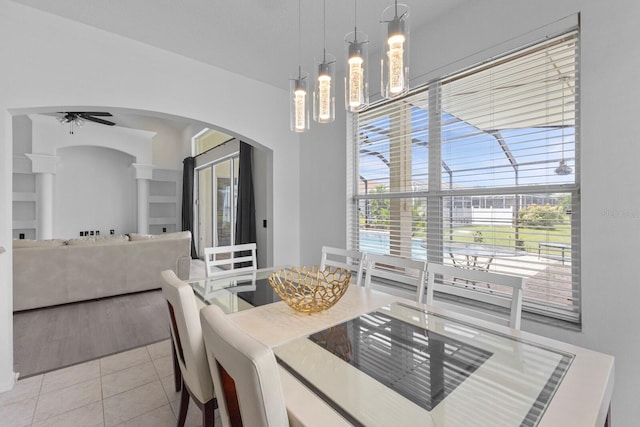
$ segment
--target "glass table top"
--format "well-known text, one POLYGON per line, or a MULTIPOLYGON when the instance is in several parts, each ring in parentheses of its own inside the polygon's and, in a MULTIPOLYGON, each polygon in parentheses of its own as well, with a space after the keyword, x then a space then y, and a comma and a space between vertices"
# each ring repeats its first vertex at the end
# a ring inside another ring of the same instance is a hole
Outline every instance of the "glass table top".
POLYGON ((536 426, 573 360, 573 355, 556 350, 400 303, 394 303, 309 336, 294 340, 274 349, 278 362, 354 425, 429 425, 468 426, 473 425, 536 426))
POLYGON ((269 276, 274 272, 279 270, 279 268, 266 268, 243 274, 237 274, 230 270, 229 275, 213 278, 209 278, 186 281, 193 289, 195 294, 199 298, 206 304, 215 304, 221 307, 227 314, 258 306, 276 302, 281 300, 273 290, 268 281, 269 276))

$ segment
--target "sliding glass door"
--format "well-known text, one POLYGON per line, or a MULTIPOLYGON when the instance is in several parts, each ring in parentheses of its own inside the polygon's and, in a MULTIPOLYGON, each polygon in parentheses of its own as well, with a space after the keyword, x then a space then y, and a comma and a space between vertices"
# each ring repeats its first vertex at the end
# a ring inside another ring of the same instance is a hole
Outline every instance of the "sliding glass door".
POLYGON ((202 255, 205 247, 233 245, 235 238, 235 218, 237 198, 238 166, 238 157, 234 156, 215 163, 207 165, 197 170, 198 203, 198 231, 198 253, 202 255))

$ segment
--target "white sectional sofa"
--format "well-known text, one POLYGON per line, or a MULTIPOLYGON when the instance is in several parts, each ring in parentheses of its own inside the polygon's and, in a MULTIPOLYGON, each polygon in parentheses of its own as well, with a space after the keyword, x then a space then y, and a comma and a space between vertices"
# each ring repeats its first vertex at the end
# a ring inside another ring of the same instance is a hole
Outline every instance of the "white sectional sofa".
POLYGON ((34 241, 14 240, 13 249, 13 291, 14 311, 18 311, 160 288, 160 272, 172 268, 181 279, 189 279, 190 263, 191 233, 187 231, 157 235, 106 236, 63 240, 52 240, 34 241))

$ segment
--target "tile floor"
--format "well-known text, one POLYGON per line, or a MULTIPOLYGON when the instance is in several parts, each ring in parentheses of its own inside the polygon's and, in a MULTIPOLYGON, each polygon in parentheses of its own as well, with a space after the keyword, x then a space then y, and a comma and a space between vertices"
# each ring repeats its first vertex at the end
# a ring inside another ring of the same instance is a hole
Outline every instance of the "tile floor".
MULTIPOLYGON (((114 426, 131 427, 172 427, 176 425, 179 406, 179 395, 174 388, 170 340, 160 342, 73 366, 20 380, 10 392, 0 393, 0 425, 16 427, 30 426, 37 427, 110 427, 114 426)), ((201 427, 201 410, 191 401, 187 418, 186 427, 201 427)), ((216 410, 216 427, 221 424, 216 410)))

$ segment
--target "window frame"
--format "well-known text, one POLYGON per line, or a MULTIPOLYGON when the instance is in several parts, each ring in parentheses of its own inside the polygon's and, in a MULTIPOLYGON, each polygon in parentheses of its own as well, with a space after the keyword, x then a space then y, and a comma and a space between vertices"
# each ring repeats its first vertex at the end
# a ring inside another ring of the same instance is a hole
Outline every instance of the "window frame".
MULTIPOLYGON (((558 34, 506 53, 485 63, 473 66, 459 72, 443 76, 417 88, 402 97, 372 104, 366 112, 349 114, 351 119, 347 121, 347 132, 349 143, 347 147, 347 191, 350 202, 347 206, 348 248, 362 250, 359 206, 364 202, 379 199, 389 199, 424 198, 427 212, 426 234, 437 238, 426 239, 426 256, 430 262, 442 263, 444 259, 443 225, 444 219, 443 207, 446 197, 494 196, 498 195, 529 196, 540 194, 571 194, 570 233, 571 266, 570 270, 572 302, 558 308, 552 304, 525 298, 523 310, 580 325, 582 312, 580 265, 580 233, 581 229, 580 196, 580 94, 580 61, 579 48, 580 40, 579 27, 558 34), (463 78, 498 63, 504 63, 539 49, 545 49, 550 40, 574 37, 575 43, 575 77, 573 101, 574 109, 574 157, 575 181, 571 183, 526 185, 495 188, 443 188, 442 166, 443 127, 441 121, 442 85, 454 80, 463 78), (363 195, 359 192, 360 179, 361 133, 359 120, 362 115, 368 116, 377 111, 393 110, 394 104, 405 102, 409 104, 412 97, 428 91, 428 185, 418 191, 387 192, 383 194, 363 195)), ((394 255, 415 257, 411 251, 404 248, 394 255)))

